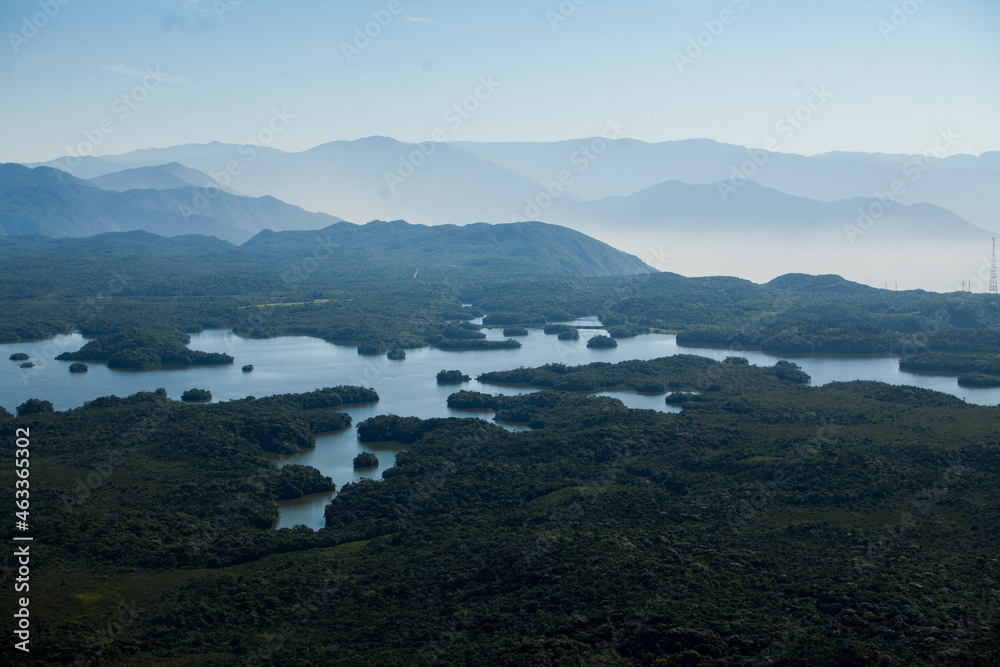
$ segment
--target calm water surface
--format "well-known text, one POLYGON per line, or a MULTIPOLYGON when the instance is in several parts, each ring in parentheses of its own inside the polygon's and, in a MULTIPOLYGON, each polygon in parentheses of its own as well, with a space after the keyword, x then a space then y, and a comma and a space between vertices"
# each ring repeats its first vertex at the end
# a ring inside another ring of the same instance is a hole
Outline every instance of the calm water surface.
MULTIPOLYGON (((471 351, 443 351, 432 347, 408 351, 405 361, 359 356, 355 348, 306 337, 290 337, 262 340, 240 338, 228 331, 212 330, 192 335, 192 349, 232 354, 234 365, 137 372, 110 370, 103 364, 91 363, 86 374, 68 374, 69 363, 53 359, 63 351, 77 351, 87 341, 77 333, 29 343, 0 344, 0 404, 10 411, 30 397, 50 400, 58 411, 74 408, 96 397, 112 394, 122 396, 163 387, 174 400, 191 387, 210 389, 215 401, 285 393, 297 393, 342 383, 375 388, 381 398, 380 403, 345 408, 356 424, 369 417, 386 413, 422 417, 493 417, 490 413, 449 410, 446 396, 461 389, 519 395, 533 390, 485 385, 474 380, 460 385, 437 385, 435 375, 440 369, 459 369, 473 377, 483 372, 560 362, 572 365, 600 361, 615 362, 632 359, 649 359, 681 353, 701 355, 719 360, 737 353, 756 365, 773 365, 779 358, 794 361, 812 376, 814 385, 859 379, 922 387, 950 393, 974 404, 1000 405, 1000 388, 977 389, 959 387, 953 375, 929 375, 900 372, 896 357, 887 355, 822 357, 813 355, 779 355, 760 352, 678 346, 673 335, 654 334, 621 340, 615 349, 587 349, 586 340, 604 330, 585 330, 578 341, 563 341, 532 328, 519 350, 471 351), (7 359, 12 352, 27 352, 36 366, 27 370, 7 359), (244 363, 256 366, 251 374, 240 371, 244 363)), ((354 427, 342 432, 318 435, 316 448, 298 455, 278 458, 279 465, 291 462, 314 466, 333 479, 337 486, 366 477, 380 478, 383 470, 392 466, 400 446, 389 443, 373 445, 358 443, 354 427), (352 459, 361 451, 372 451, 381 461, 378 468, 357 471, 352 468, 352 459)), ((323 524, 323 509, 333 494, 321 494, 283 504, 279 528, 302 523, 317 528, 323 524)), ((674 412, 678 409, 665 405, 662 395, 652 396, 628 392, 598 392, 621 400, 629 407, 674 412)), ((488 339, 503 339, 501 329, 487 329, 488 339)), ((596 317, 576 321, 581 326, 597 326, 596 317)), ((526 427, 503 425, 512 430, 522 430, 526 427)))

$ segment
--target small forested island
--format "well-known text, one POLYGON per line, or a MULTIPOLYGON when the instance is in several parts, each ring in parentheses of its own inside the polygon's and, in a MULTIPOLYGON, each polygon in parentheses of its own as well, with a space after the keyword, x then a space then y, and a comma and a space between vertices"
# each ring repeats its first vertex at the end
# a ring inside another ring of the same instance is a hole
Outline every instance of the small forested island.
POLYGON ((406 352, 401 349, 394 349, 389 351, 388 351, 386 355, 388 359, 393 360, 404 360, 406 357, 406 352))
POLYGON ((29 359, 31 357, 27 353, 19 352, 17 353, 13 353, 9 356, 9 360, 16 361, 24 361, 29 359))
POLYGON ((148 370, 174 365, 184 366, 218 364, 232 364, 234 360, 229 354, 197 351, 184 347, 190 340, 190 336, 175 330, 128 329, 121 332, 106 335, 87 343, 79 351, 62 353, 55 359, 71 361, 92 361, 107 362, 108 368, 148 370))
POLYGON ((353 459, 353 467, 357 469, 376 467, 379 465, 378 457, 370 452, 362 452, 353 459))
POLYGON ((590 338, 587 343, 587 348, 614 348, 618 347, 618 343, 614 338, 604 335, 597 335, 590 338))
POLYGON ((35 366, 35 362, 27 361, 29 362, 24 362, 19 365, 20 368, 32 368, 35 366))
POLYGON ((181 400, 187 402, 207 402, 212 400, 212 393, 208 390, 196 388, 185 390, 182 394, 181 400))
POLYGON ((254 371, 254 366, 255 365, 249 364, 242 366, 242 372, 246 373, 254 371))
POLYGON ((578 340, 580 337, 579 330, 574 327, 570 327, 562 331, 557 334, 557 338, 560 340, 578 340))
POLYGON ((526 336, 530 333, 527 328, 520 326, 508 326, 503 328, 502 332, 504 336, 508 337, 517 336, 526 336))
POLYGON ((960 386, 969 387, 996 387, 1000 386, 1000 375, 992 375, 974 371, 960 374, 957 381, 960 386))
POLYGON ((471 380, 470 376, 466 375, 460 370, 445 370, 443 369, 437 373, 436 380, 438 384, 457 383, 465 382, 471 380))
POLYGON ((85 373, 89 371, 89 367, 85 363, 79 362, 75 362, 69 365, 69 372, 74 374, 85 373))

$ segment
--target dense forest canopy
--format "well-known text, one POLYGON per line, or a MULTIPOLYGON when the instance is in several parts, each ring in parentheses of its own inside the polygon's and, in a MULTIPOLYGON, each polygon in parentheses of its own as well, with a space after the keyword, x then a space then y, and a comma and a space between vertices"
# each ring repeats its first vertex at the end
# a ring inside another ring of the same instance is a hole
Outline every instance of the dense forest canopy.
MULTIPOLYGON (((489 407, 503 417, 531 423, 533 431, 515 434, 478 419, 375 418, 358 425, 361 438, 409 443, 381 480, 347 484, 326 510, 327 527, 272 530, 278 500, 330 486, 312 469, 290 466, 277 470, 264 453, 284 446, 305 447, 341 405, 378 399, 372 391, 355 387, 196 406, 170 401, 162 392, 99 399, 71 411, 0 416, 4 429, 29 428, 34 440, 31 462, 35 540, 46 552, 33 569, 32 594, 38 620, 28 664, 51 664, 84 658, 91 664, 241 664, 264 659, 282 664, 547 664, 566 663, 655 664, 991 664, 1000 660, 1000 567, 996 557, 1000 408, 973 406, 945 394, 868 382, 838 383, 811 389, 793 363, 759 368, 736 356, 721 362, 685 355, 644 362, 543 367, 487 374, 489 382, 530 382, 547 389, 523 396, 456 393, 448 402, 461 407, 489 407), (680 415, 627 409, 617 400, 555 389, 650 385, 698 392, 680 415)), ((0 470, 4 484, 12 484, 13 467, 0 470)), ((3 439, 4 456, 12 457, 13 439, 3 439)))

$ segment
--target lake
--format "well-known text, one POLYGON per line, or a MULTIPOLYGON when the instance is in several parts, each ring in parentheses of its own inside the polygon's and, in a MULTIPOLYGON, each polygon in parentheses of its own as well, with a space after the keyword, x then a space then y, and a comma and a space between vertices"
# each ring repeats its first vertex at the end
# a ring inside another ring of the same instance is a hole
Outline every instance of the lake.
MULTIPOLYGON (((489 419, 493 414, 451 410, 446 405, 447 396, 462 389, 495 393, 520 394, 534 390, 486 385, 473 380, 459 385, 437 385, 435 375, 441 369, 459 369, 473 378, 482 372, 557 362, 574 365, 598 361, 615 362, 633 359, 649 359, 682 353, 696 354, 720 360, 733 354, 746 357, 753 365, 772 365, 781 358, 793 361, 810 374, 816 387, 833 381, 872 380, 939 390, 981 405, 1000 405, 1000 388, 959 388, 954 375, 917 374, 900 371, 895 355, 835 356, 785 355, 714 348, 678 346, 674 335, 653 334, 620 340, 617 349, 587 349, 586 340, 605 330, 582 330, 579 341, 562 341, 531 328, 520 350, 444 351, 434 348, 408 350, 405 361, 358 355, 355 347, 334 344, 310 337, 285 337, 265 340, 240 338, 227 330, 211 330, 192 335, 191 349, 228 353, 236 359, 233 365, 150 371, 109 370, 104 364, 91 363, 86 374, 69 374, 68 363, 53 359, 62 352, 78 350, 87 341, 77 333, 29 343, 0 344, 0 404, 11 412, 29 397, 50 400, 58 411, 78 407, 88 400, 111 394, 122 396, 163 387, 171 398, 178 399, 183 391, 195 387, 211 390, 215 402, 252 396, 305 392, 325 386, 348 384, 375 388, 381 398, 380 403, 345 408, 356 424, 371 416, 389 413, 423 418, 480 416, 489 419), (7 358, 14 352, 27 352, 36 366, 26 370, 7 358), (242 365, 254 364, 254 372, 242 373, 242 365)), ((300 454, 276 459, 279 464, 296 463, 313 466, 332 478, 337 486, 366 477, 380 478, 382 470, 392 466, 399 448, 391 444, 373 445, 358 443, 354 427, 341 432, 317 436, 317 447, 300 454), (379 458, 379 468, 357 471, 352 468, 353 457, 368 450, 379 458)), ((333 494, 321 494, 283 504, 278 528, 303 523, 318 529, 323 523, 323 509, 333 494)), ((628 392, 598 392, 621 400, 629 407, 675 412, 680 409, 664 404, 663 395, 651 396, 628 392)), ((503 339, 501 329, 486 329, 489 339, 503 339)), ((600 326, 595 317, 577 321, 580 326, 600 326)), ((507 429, 520 430, 526 427, 507 424, 507 429)))

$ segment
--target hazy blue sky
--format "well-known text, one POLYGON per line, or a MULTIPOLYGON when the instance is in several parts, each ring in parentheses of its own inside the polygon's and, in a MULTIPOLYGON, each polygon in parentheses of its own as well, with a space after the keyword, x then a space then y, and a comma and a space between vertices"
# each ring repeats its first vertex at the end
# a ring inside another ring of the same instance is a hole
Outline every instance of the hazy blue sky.
POLYGON ((239 144, 273 122, 274 108, 292 115, 269 145, 297 151, 328 141, 380 134, 408 141, 442 139, 491 141, 568 139, 596 135, 616 116, 625 125, 624 136, 650 141, 705 137, 754 147, 774 138, 778 150, 810 154, 834 150, 922 153, 946 127, 960 137, 953 152, 1000 150, 1000 4, 997 0, 710 0, 706 1, 510 0, 484 2, 425 0, 330 1, 308 0, 1 0, 0 5, 0 161, 42 160, 60 156, 89 136, 98 155, 145 147, 217 140, 239 144), (355 40, 367 28, 376 37, 355 40))

